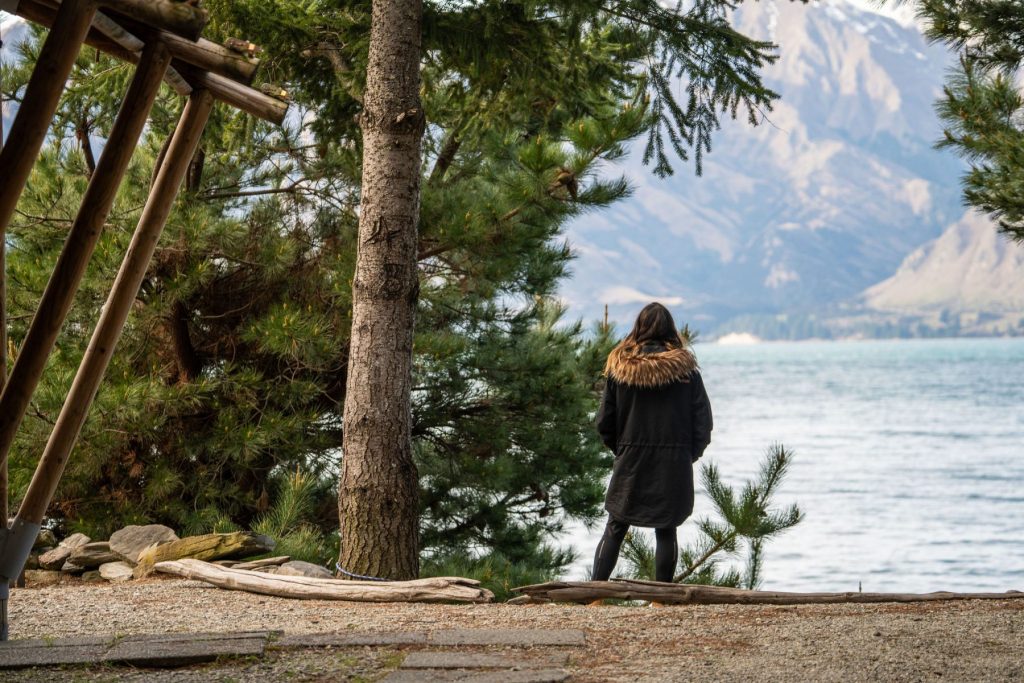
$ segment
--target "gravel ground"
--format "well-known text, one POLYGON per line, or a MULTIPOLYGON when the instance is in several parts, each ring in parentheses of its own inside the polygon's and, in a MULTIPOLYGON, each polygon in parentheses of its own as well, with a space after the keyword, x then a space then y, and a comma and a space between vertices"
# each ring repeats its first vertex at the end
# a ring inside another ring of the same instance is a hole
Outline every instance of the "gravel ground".
MULTIPOLYGON (((282 630, 289 634, 321 632, 424 631, 454 628, 579 628, 587 633, 587 647, 573 650, 570 667, 574 681, 688 681, 697 678, 725 681, 1006 681, 1024 679, 1024 599, 876 605, 831 605, 784 607, 712 606, 640 607, 385 604, 290 600, 217 589, 195 581, 153 579, 119 584, 77 584, 12 590, 10 606, 11 638, 39 638, 87 635, 264 630, 282 630)), ((222 663, 159 675, 109 667, 57 672, 81 680, 123 679, 191 681, 210 680, 374 680, 396 666, 403 654, 400 648, 350 648, 343 650, 281 651, 262 660, 222 663)), ((53 671, 22 672, 9 680, 54 680, 53 671)))

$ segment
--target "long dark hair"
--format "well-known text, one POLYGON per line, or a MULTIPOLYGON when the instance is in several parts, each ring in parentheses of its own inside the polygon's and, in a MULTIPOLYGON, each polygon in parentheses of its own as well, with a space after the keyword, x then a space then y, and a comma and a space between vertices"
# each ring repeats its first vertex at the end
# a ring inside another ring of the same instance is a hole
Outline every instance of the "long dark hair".
POLYGON ((672 316, 668 309, 660 303, 652 302, 641 310, 631 331, 621 343, 625 346, 640 346, 646 343, 655 342, 660 342, 671 348, 684 346, 684 342, 677 329, 672 316))

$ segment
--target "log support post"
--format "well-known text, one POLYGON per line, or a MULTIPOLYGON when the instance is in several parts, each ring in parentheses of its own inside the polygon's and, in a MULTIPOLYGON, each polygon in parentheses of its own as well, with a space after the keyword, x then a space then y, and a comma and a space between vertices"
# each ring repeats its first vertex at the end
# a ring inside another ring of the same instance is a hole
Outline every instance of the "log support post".
MULTIPOLYGON (((95 0, 67 0, 56 13, 51 30, 44 43, 5 145, 0 148, 0 243, 6 243, 6 231, 43 143, 67 80, 96 10, 95 0)), ((27 530, 16 531, 13 526, 8 530, 6 515, 0 533, 0 565, 7 556, 21 555, 27 530)), ((7 640, 7 606, 10 579, 17 577, 24 562, 23 558, 15 574, 10 567, 0 568, 0 640, 7 640)), ((25 558, 35 538, 34 532, 24 553, 25 558)), ((0 466, 6 474, 6 459, 1 458, 0 466)), ((2 339, 6 355, 6 339, 2 339)))
MULTIPOLYGON (((7 334, 6 289, 6 237, 0 239, 0 394, 2 394, 7 374, 7 353, 8 349, 7 334)), ((9 521, 9 511, 8 507, 9 493, 9 486, 8 467, 6 462, 0 463, 0 520, 2 520, 2 526, 5 530, 9 521)), ((0 153, 2 153, 4 136, 4 128, 2 114, 3 108, 2 83, 0 83, 0 153)), ((0 60, 2 60, 3 39, 0 35, 0 60)))
POLYGON ((0 152, 0 239, 4 239, 7 227, 44 141, 64 87, 96 10, 94 0, 67 0, 59 8, 50 31, 43 45, 17 114, 8 136, 8 142, 0 152))
POLYGON ((15 523, 40 524, 62 474, 73 446, 76 441, 134 302, 177 194, 212 109, 213 98, 206 90, 197 90, 191 96, 174 133, 167 154, 155 180, 136 230, 69 392, 19 510, 15 523))
POLYGON ((156 42, 148 45, 132 80, 95 171, 90 180, 77 215, 45 290, 0 399, 0 465, 5 464, 15 437, 85 272, 90 258, 103 231, 103 227, 144 126, 170 60, 170 53, 161 43, 156 42))

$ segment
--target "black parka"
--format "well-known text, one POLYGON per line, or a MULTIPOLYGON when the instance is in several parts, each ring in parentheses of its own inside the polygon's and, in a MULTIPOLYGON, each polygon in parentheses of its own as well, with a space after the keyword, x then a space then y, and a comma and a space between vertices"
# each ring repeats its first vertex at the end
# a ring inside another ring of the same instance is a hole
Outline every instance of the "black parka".
POLYGON ((685 348, 670 348, 662 344, 648 344, 642 347, 619 344, 609 356, 606 371, 607 381, 597 419, 597 427, 603 441, 616 455, 605 506, 612 518, 635 526, 661 528, 678 526, 692 513, 694 501, 693 463, 701 456, 709 443, 713 424, 710 403, 692 352, 685 348))

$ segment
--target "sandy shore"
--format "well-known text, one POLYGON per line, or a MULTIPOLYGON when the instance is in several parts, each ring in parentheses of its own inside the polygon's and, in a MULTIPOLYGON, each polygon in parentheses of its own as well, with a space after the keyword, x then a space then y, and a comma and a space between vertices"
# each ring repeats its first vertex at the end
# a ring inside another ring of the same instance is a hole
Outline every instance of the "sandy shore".
MULTIPOLYGON (((283 629, 288 634, 320 632, 425 631, 455 628, 582 629, 587 633, 587 645, 571 654, 573 681, 871 681, 1007 681, 1024 679, 1024 600, 968 601, 938 603, 777 607, 719 606, 637 607, 381 604, 289 600, 218 589, 193 581, 156 579, 118 584, 79 584, 13 590, 10 605, 11 639, 90 635, 283 629)), ((383 651, 353 651, 346 660, 335 653, 308 650, 281 654, 278 662, 232 664, 167 674, 160 680, 269 680, 286 674, 296 680, 371 680, 385 673, 402 651, 383 651)), ((151 680, 149 673, 106 669, 85 674, 85 679, 135 678, 151 680)), ((52 672, 22 672, 10 680, 53 680, 52 672)))

